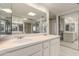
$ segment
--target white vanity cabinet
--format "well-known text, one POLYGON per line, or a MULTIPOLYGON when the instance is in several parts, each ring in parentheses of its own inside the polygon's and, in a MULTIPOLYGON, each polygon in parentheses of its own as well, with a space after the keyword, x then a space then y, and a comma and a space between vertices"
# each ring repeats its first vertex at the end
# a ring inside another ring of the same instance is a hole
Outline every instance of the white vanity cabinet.
POLYGON ((37 55, 41 55, 42 57, 42 52, 39 53, 39 51, 42 51, 42 44, 35 44, 35 45, 27 47, 26 47, 12 51, 5 53, 4 56, 32 56, 34 54, 40 53, 37 55))
POLYGON ((16 47, 18 49, 9 50, 11 51, 7 51, 2 55, 5 56, 58 56, 59 55, 60 45, 60 41, 59 37, 57 38, 44 40, 40 42, 32 44, 28 46, 25 46, 20 48, 16 47))
POLYGON ((44 43, 43 41, 43 56, 49 56, 49 41, 45 41, 44 43))
POLYGON ((42 56, 42 51, 39 51, 34 54, 31 56, 42 56))
POLYGON ((58 37, 57 39, 51 40, 50 41, 50 45, 49 43, 50 47, 50 56, 58 56, 59 55, 60 47, 60 39, 58 37))

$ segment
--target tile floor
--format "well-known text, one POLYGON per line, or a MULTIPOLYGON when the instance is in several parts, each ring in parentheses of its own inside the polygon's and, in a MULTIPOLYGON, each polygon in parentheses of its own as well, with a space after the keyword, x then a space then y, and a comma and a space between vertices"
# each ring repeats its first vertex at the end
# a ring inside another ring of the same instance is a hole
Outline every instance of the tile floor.
POLYGON ((69 48, 67 47, 61 46, 60 49, 60 56, 79 56, 79 51, 74 49, 69 48))
POLYGON ((78 49, 78 40, 77 40, 73 42, 66 42, 62 40, 60 42, 62 43, 59 43, 63 46, 70 47, 71 48, 78 49))

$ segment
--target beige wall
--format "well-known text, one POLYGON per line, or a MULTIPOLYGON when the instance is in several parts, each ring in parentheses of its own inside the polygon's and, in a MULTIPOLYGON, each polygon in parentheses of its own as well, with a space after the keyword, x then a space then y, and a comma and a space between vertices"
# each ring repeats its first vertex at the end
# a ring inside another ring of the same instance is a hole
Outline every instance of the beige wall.
POLYGON ((57 32, 56 27, 56 19, 51 19, 53 18, 49 19, 49 28, 50 34, 56 34, 56 30, 57 32))
POLYGON ((64 19, 62 17, 60 20, 60 31, 64 31, 64 19))
POLYGON ((25 33, 31 33, 31 23, 25 23, 27 22, 24 23, 25 29, 25 33))

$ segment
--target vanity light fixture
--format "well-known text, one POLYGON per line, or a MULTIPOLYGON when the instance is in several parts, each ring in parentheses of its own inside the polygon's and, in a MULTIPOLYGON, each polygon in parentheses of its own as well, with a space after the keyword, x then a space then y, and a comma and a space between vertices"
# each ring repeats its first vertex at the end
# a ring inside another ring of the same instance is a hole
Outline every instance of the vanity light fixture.
POLYGON ((29 12, 28 15, 31 16, 35 16, 37 14, 33 12, 29 12))
POLYGON ((8 13, 12 13, 12 10, 10 9, 0 9, 8 13))

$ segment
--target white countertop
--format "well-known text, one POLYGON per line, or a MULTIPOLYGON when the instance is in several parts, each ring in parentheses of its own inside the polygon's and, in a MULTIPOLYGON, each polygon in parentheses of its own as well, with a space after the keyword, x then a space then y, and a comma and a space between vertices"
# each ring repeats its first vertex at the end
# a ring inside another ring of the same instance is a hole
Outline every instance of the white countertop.
POLYGON ((66 31, 63 33, 75 33, 77 32, 66 31))
POLYGON ((38 36, 26 37, 24 37, 21 39, 14 38, 3 42, 1 43, 0 44, 0 54, 2 54, 6 52, 14 49, 21 48, 23 47, 32 45, 38 43, 48 40, 58 38, 60 37, 57 35, 49 35, 43 36, 45 35, 40 35, 38 36))

